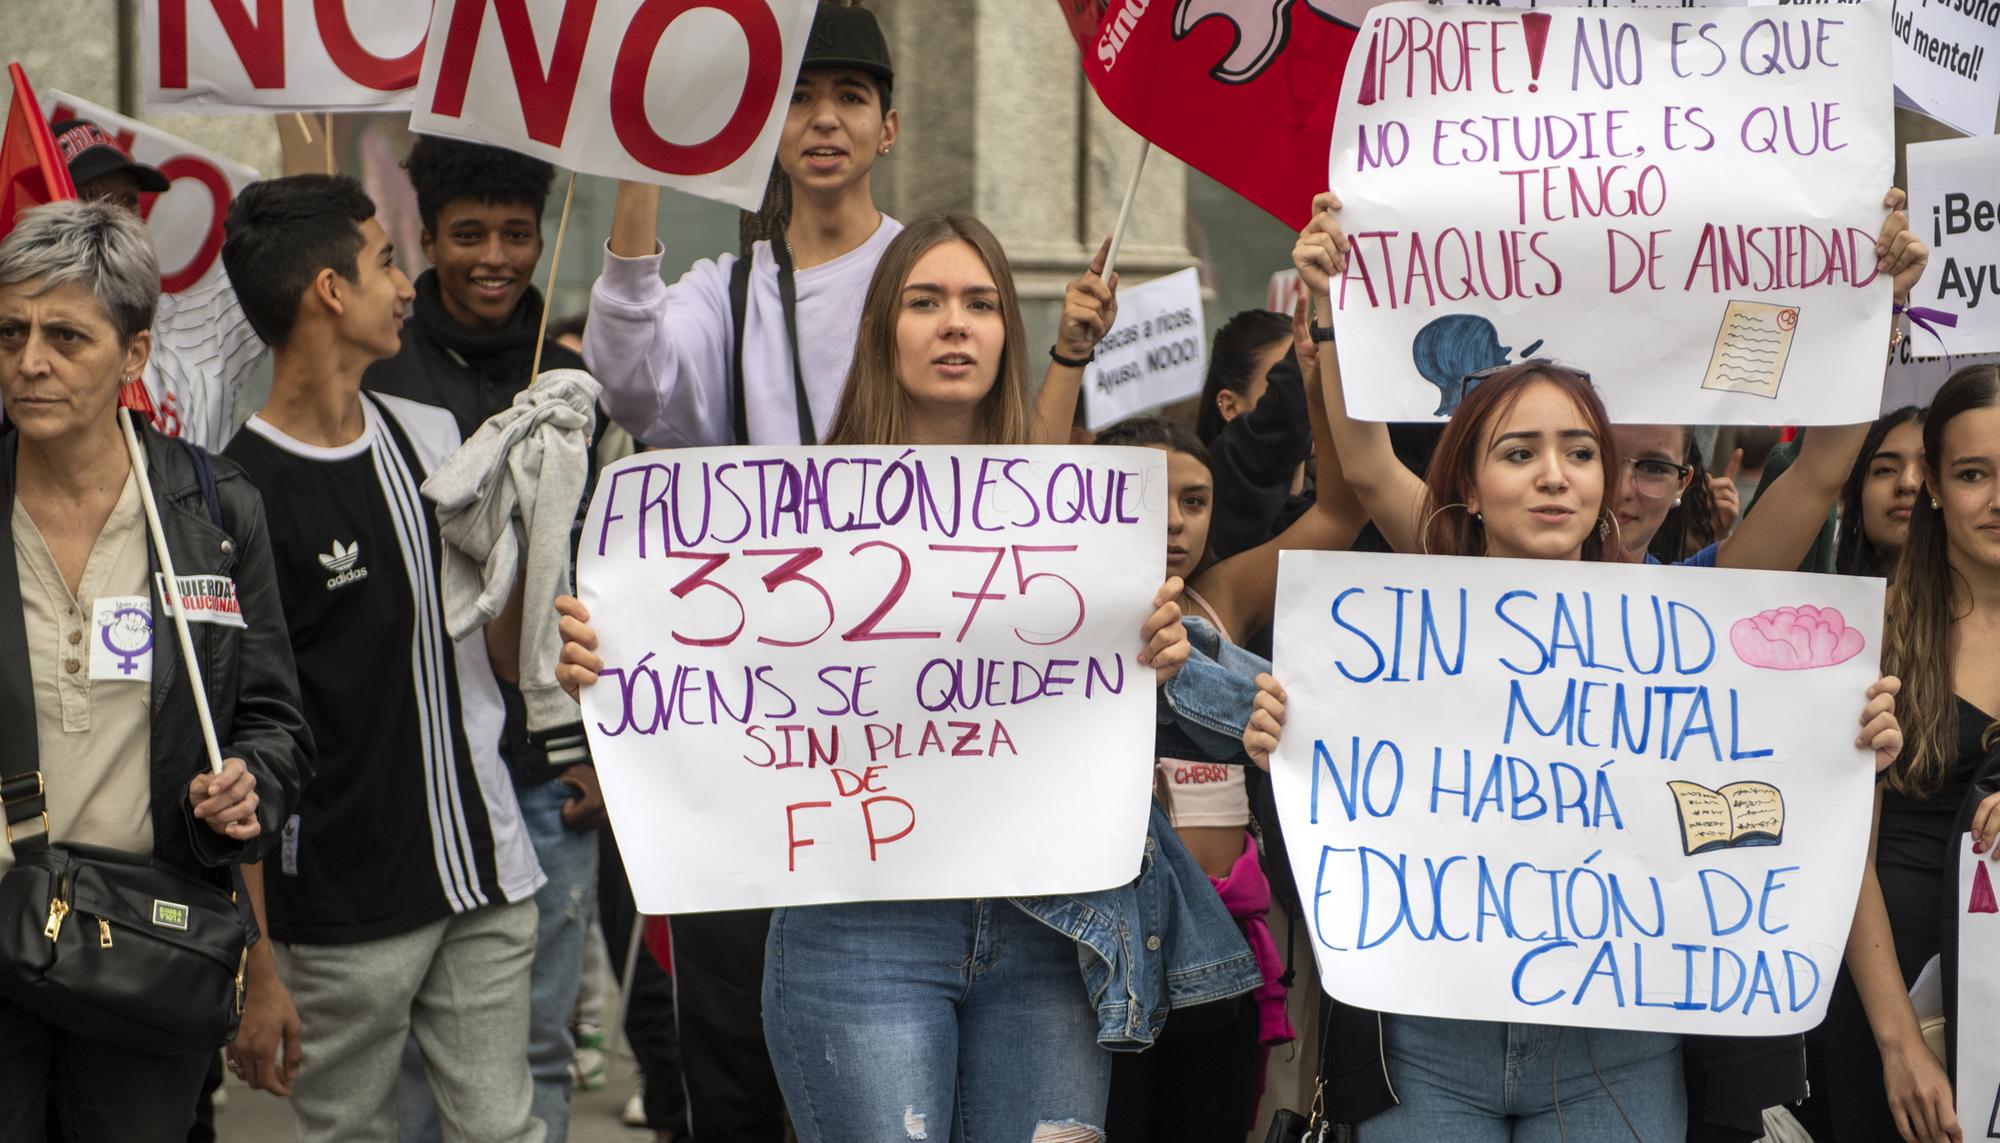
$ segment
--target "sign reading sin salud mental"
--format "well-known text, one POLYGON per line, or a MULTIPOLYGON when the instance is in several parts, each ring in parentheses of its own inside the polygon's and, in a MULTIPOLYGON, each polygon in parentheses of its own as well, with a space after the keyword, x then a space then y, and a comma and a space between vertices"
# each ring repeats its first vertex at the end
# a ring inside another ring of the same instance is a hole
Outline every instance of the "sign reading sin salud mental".
POLYGON ((1875 241, 1893 165, 1888 16, 1883 4, 1781 9, 1512 10, 1399 3, 1372 8, 1345 73, 1329 174, 1353 245, 1346 275, 1333 286, 1348 407, 1359 418, 1411 422, 1449 415, 1463 395, 1466 375, 1536 355, 1590 369, 1615 421, 1670 423, 1855 423, 1875 416, 1888 326, 1889 283, 1876 273, 1875 241))
POLYGON ((1287 725, 1271 774, 1324 985, 1342 1001, 1391 1013, 1723 1035, 1801 1032, 1821 1022, 1840 961, 1868 841, 1873 753, 1854 747, 1866 690, 1877 676, 1882 581, 1797 574, 1583 564, 1506 560, 1290 552, 1281 561, 1275 668, 1289 695, 1287 725))
POLYGON ((585 525, 577 570, 606 669, 583 697, 587 732, 640 911, 659 914, 845 901, 1026 895, 1108 889, 1137 876, 1148 812, 1155 703, 1154 672, 1137 664, 1140 630, 1164 576, 1165 453, 1147 448, 698 448, 639 454, 603 471, 585 525))

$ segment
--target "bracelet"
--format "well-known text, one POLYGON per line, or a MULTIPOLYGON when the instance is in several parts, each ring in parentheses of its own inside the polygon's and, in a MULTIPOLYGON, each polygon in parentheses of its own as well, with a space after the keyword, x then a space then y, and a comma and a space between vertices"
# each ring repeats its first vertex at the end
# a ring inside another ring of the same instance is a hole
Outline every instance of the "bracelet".
POLYGON ((1052 346, 1050 350, 1050 357, 1057 364, 1069 368, 1081 369, 1094 361, 1094 348, 1089 356, 1080 359, 1066 357, 1059 352, 1057 346, 1052 346))
POLYGON ((1335 339, 1335 330, 1330 326, 1319 326, 1315 325, 1310 327, 1311 340, 1316 343, 1333 343, 1335 339))

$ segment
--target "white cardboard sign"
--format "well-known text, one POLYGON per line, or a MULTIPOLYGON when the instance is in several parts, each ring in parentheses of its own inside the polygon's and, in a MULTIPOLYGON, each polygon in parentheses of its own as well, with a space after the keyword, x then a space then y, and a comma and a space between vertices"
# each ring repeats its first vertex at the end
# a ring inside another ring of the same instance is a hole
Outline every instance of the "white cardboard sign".
POLYGON ((1905 337, 1891 361, 1884 384, 1881 411, 1886 413, 1905 406, 1927 406, 1936 393, 1954 372, 1970 366, 2000 364, 2000 354, 1962 354, 1948 358, 1918 356, 1911 352, 1913 346, 1920 351, 1928 347, 1933 354, 1937 351, 1936 343, 1928 332, 1912 330, 1905 337))
MULTIPOLYGON (((1953 354, 2000 352, 2000 266, 2000 138, 1986 135, 1974 138, 1912 143, 1906 149, 1912 228, 1931 245, 1931 262, 1913 294, 1912 304, 1953 314, 1958 320, 1956 326, 1938 326, 1943 351, 1953 354)), ((1939 341, 1928 332, 1911 331, 1918 352, 1939 352, 1939 341)))
POLYGON ((1971 136, 1992 134, 2000 107, 2000 30, 1992 22, 1989 7, 1966 0, 1895 0, 1893 19, 1896 85, 1905 102, 1920 112, 1971 136))
POLYGON ((663 5, 645 0, 602 0, 582 15, 575 0, 437 0, 411 123, 413 130, 505 146, 582 173, 657 183, 754 211, 760 205, 815 10, 814 0, 714 0, 708 3, 663 5))
POLYGON ((1832 8, 1507 10, 1397 2, 1371 10, 1345 72, 1329 179, 1346 204, 1339 221, 1354 241, 1346 275, 1332 287, 1349 411, 1370 420, 1432 421, 1457 407, 1467 374, 1540 354, 1592 371, 1614 420, 1647 423, 1850 423, 1871 419, 1878 404, 1890 287, 1875 271, 1874 249, 1893 158, 1887 10, 1881 2, 1832 8))
POLYGON ((79 116, 93 121, 129 151, 135 160, 159 169, 173 184, 166 193, 141 196, 141 214, 146 218, 160 264, 163 292, 176 293, 209 283, 220 274, 220 252, 229 205, 236 193, 261 176, 254 168, 93 103, 53 89, 45 93, 43 102, 51 124, 79 116))
POLYGON ((577 575, 607 669, 583 695, 586 728, 640 912, 673 913, 848 901, 1029 895, 1114 888, 1137 875, 1148 813, 1156 695, 1152 672, 1137 665, 1140 630, 1164 575, 1165 453, 1150 448, 742 448, 645 452, 604 470, 586 520, 577 575))
POLYGON ((147 0, 141 6, 141 58, 146 109, 225 114, 264 112, 397 110, 408 109, 430 20, 426 0, 147 0))
POLYGON ((1692 568, 1290 551, 1281 559, 1275 672, 1288 691, 1287 724, 1271 775, 1324 986, 1341 1001, 1379 1010, 1441 1017, 1722 1035, 1772 1035, 1803 1031, 1820 1023, 1839 965, 1866 852, 1872 802, 1872 755, 1853 746, 1866 689, 1876 677, 1883 592, 1881 580, 1692 568))
POLYGON ((1094 360, 1085 372, 1085 392, 1088 428, 1094 432, 1132 415, 1200 394, 1206 373, 1205 325, 1198 270, 1190 268, 1121 291, 1118 320, 1097 346, 1094 360))
POLYGON ((2000 1036, 1992 1026, 1991 1015, 2000 1009, 2000 932, 2000 903, 1996 903, 1992 855, 1974 855, 1971 834, 1959 839, 1958 888, 1963 910, 1959 918, 1956 1039, 1957 1113, 1965 1140, 2000 1139, 2000 1036))

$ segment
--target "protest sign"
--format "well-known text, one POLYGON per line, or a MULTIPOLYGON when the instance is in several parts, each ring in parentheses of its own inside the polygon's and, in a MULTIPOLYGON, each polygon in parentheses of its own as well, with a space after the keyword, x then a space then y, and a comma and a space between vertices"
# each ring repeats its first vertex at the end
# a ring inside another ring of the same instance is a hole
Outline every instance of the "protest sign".
POLYGON ((1961 354, 2000 352, 2000 138, 1987 136, 1909 144, 1906 153, 1912 227, 1931 247, 1930 265, 1913 293, 1912 304, 1946 313, 1956 318, 1956 325, 1937 323, 1935 333, 1912 330, 1912 336, 1921 339, 1917 352, 1961 354))
POLYGON ((1892 23, 1895 59, 1895 82, 1905 102, 1924 114, 1969 135, 1993 134, 2000 104, 2000 6, 1985 0, 1895 0, 1892 23))
POLYGON ((1541 354, 1590 370, 1615 420, 1646 423, 1850 423, 1871 419, 1878 404, 1891 289, 1877 273, 1874 246, 1892 166, 1886 11, 1879 3, 1827 9, 1496 11, 1399 3, 1372 9, 1345 77, 1329 182, 1346 202, 1339 221, 1354 240, 1346 274, 1332 286, 1348 410, 1361 419, 1407 421, 1447 417, 1462 396, 1468 373, 1541 354))
POLYGON ((1204 315, 1198 271, 1190 268, 1120 291, 1118 321, 1097 345, 1092 364, 1086 369, 1085 396, 1088 428, 1094 432, 1126 417, 1200 394, 1204 382, 1206 362, 1204 315))
POLYGON ((166 193, 141 195, 140 210, 148 224, 160 265, 162 291, 170 294, 207 284, 220 273, 220 253, 229 203, 242 188, 261 177, 255 169, 183 139, 74 96, 51 90, 45 100, 51 124, 74 118, 90 119, 120 143, 137 161, 157 168, 174 184, 166 193))
POLYGON ((815 8, 814 0, 612 0, 580 5, 574 0, 437 0, 411 122, 412 130, 504 146, 582 173, 652 182, 755 211, 760 207, 815 8))
POLYGON ((1965 902, 1958 920, 1956 1053, 1957 1081, 1957 1113, 1961 1130, 1967 1140, 2000 1138, 2000 1036, 1991 1023, 1991 1013, 2000 1012, 2000 958, 1994 955, 2000 948, 2000 902, 1996 902, 1991 859, 1974 851, 1970 833, 1958 840, 1958 897, 1965 902))
POLYGON ((1165 453, 1151 448, 748 448, 645 452, 604 470, 584 526, 578 577, 607 668, 583 696, 586 729, 640 911, 669 913, 847 901, 1025 895, 1107 889, 1137 876, 1148 812, 1155 703, 1153 672, 1137 664, 1140 630, 1164 576, 1165 453))
MULTIPOLYGON (((1893 355, 1885 378, 1880 411, 1884 413, 1907 406, 1926 406, 1953 372, 1972 366, 2000 364, 2000 354, 1966 354, 1949 357, 1923 357, 1912 352, 1913 344, 1917 350, 1925 349, 1916 339, 1931 340, 1928 333, 1914 332, 1905 338, 1893 355)), ((1933 341, 1929 351, 1936 353, 1937 346, 1933 341)))
POLYGON ((1288 691, 1287 723, 1271 776, 1324 985, 1339 1000, 1377 1010, 1442 1017, 1722 1035, 1783 1035, 1819 1024, 1837 972, 1869 841, 1873 754, 1853 746, 1866 689, 1877 677, 1883 586, 1880 579, 1520 560, 1287 552, 1281 561, 1274 672, 1288 691))
MULTIPOLYGON (((141 5, 141 58, 146 109, 225 114, 263 112, 400 110, 409 108, 429 24, 429 5, 421 0, 255 0, 149 0, 141 5)), ((508 0, 493 0, 504 9, 508 0)))

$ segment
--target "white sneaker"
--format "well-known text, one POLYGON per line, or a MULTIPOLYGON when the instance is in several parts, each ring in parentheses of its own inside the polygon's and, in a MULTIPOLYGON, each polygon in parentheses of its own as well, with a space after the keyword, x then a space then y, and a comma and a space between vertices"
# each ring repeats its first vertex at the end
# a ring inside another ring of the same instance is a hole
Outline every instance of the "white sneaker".
POLYGON ((645 1113, 643 1084, 636 1089, 624 1107, 621 1118, 624 1125, 632 1127, 642 1128, 647 1126, 647 1118, 645 1113))

